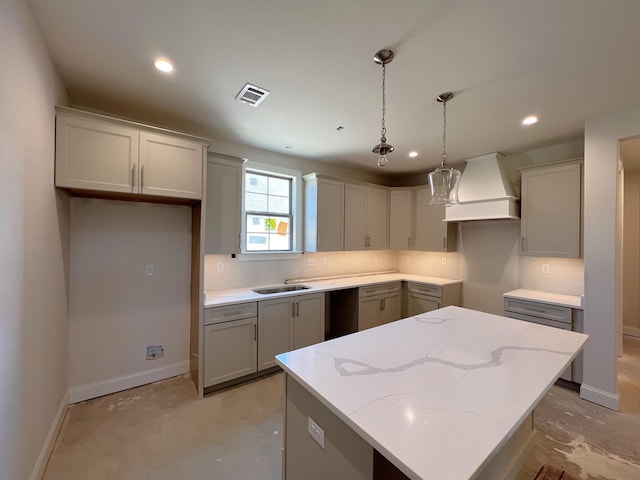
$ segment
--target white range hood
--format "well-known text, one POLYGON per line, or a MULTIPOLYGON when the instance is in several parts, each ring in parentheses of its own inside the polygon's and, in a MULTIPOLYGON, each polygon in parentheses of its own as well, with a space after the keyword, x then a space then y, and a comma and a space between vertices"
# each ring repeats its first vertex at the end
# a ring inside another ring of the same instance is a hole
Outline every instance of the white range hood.
POLYGON ((446 207, 444 221, 458 222, 463 221, 503 219, 519 219, 519 201, 509 177, 504 170, 502 164, 504 156, 499 153, 492 153, 472 158, 467 160, 467 165, 460 179, 458 194, 460 204, 446 207))

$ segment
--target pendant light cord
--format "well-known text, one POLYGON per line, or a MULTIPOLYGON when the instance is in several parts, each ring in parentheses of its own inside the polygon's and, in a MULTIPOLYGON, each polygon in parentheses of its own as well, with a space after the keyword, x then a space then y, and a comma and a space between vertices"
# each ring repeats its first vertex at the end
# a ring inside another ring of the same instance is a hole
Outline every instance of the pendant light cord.
POLYGON ((382 112, 381 135, 381 140, 383 143, 386 142, 386 127, 385 123, 386 105, 386 93, 385 86, 386 70, 386 66, 383 62, 382 67, 382 112))
POLYGON ((447 160, 448 156, 446 150, 446 127, 447 123, 446 108, 447 100, 443 101, 443 134, 442 138, 443 144, 443 151, 441 156, 442 160, 442 167, 448 166, 447 165, 447 160))

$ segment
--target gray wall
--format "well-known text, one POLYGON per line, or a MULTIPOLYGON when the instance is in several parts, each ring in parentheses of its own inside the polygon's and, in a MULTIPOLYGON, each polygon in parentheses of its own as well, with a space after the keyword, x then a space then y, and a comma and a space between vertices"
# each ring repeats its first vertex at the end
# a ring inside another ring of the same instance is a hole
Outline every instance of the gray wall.
POLYGON ((0 469, 2 480, 22 480, 39 477, 66 405, 67 379, 67 271, 69 251, 69 204, 67 195, 54 190, 54 104, 66 104, 66 94, 55 71, 37 27, 24 0, 3 0, 0 4, 0 145, 0 330, 0 469))

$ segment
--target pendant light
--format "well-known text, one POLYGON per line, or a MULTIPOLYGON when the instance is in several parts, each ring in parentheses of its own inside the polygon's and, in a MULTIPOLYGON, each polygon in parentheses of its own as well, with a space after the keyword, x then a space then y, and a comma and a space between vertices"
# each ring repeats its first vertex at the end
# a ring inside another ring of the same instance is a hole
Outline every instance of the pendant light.
POLYGON ((380 143, 373 147, 372 152, 379 155, 377 163, 379 167, 384 167, 388 164, 387 154, 394 151, 394 147, 386 142, 386 128, 385 124, 386 102, 385 80, 386 64, 391 62, 394 57, 394 52, 390 50, 384 49, 377 52, 374 57, 374 62, 378 64, 382 65, 382 122, 380 143))
POLYGON ((459 204, 458 197, 458 188, 461 172, 447 164, 446 139, 446 127, 447 123, 446 110, 446 103, 454 97, 453 92, 444 92, 436 97, 437 101, 443 103, 443 151, 441 157, 442 161, 441 166, 437 168, 428 175, 431 195, 430 205, 455 205, 459 204))

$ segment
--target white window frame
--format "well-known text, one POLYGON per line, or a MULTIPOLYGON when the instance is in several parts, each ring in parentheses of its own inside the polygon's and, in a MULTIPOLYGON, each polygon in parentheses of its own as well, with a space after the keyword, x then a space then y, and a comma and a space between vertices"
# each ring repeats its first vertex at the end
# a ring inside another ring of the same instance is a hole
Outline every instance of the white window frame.
POLYGON ((237 259, 242 261, 261 260, 273 260, 292 259, 299 258, 302 253, 302 177, 301 172, 296 170, 278 166, 265 164, 248 160, 243 165, 242 172, 241 213, 242 217, 241 228, 242 241, 241 242, 241 252, 237 259), (248 170, 269 175, 273 175, 283 177, 290 178, 292 182, 291 187, 291 203, 293 223, 291 233, 292 251, 246 251, 246 224, 245 193, 246 171, 248 170))

